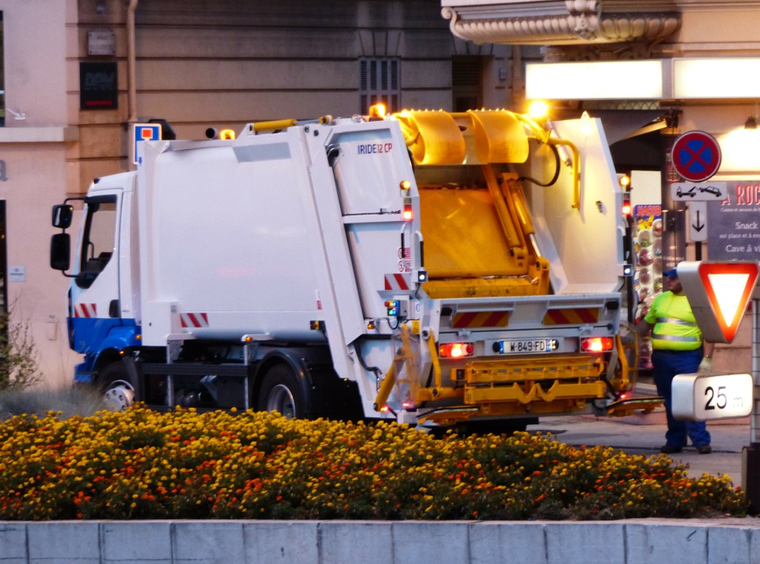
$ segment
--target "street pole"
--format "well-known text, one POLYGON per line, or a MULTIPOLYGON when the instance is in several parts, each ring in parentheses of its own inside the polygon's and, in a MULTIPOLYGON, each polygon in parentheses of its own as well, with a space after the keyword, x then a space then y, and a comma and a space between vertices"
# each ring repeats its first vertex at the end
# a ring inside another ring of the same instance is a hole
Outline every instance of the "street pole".
POLYGON ((760 430, 760 299, 753 297, 752 304, 752 376, 754 385, 753 402, 753 408, 750 417, 750 446, 743 448, 742 465, 743 469, 742 484, 750 506, 750 512, 754 514, 760 513, 760 438, 757 434, 760 430))
POLYGON ((637 307, 635 300, 634 284, 635 272, 635 267, 636 261, 633 256, 633 232, 631 220, 626 219, 626 223, 624 243, 624 260, 630 264, 633 271, 630 276, 626 277, 626 281, 628 320, 629 324, 633 326, 637 307))

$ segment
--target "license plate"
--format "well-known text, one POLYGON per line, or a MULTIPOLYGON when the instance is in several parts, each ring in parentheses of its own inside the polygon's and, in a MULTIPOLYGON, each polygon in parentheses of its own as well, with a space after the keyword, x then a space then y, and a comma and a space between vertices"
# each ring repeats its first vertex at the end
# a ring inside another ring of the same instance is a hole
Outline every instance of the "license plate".
POLYGON ((559 345, 558 340, 554 339, 534 339, 532 340, 506 340, 497 342, 498 348, 497 352, 500 354, 519 354, 538 353, 551 352, 557 350, 559 345))

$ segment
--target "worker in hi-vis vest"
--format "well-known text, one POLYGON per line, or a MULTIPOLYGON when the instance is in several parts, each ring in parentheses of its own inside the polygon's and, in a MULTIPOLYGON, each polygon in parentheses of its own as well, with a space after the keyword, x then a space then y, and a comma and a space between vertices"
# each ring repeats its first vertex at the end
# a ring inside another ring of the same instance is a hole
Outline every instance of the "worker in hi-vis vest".
POLYGON ((652 356, 655 383, 659 394, 664 398, 667 420, 666 444, 659 451, 668 454, 681 452, 686 445, 688 437, 700 454, 708 454, 712 452, 710 444, 711 438, 705 422, 677 421, 672 415, 672 379, 678 374, 687 374, 711 370, 714 344, 704 342, 702 333, 697 324, 690 305, 681 285, 676 268, 663 272, 667 290, 655 298, 649 310, 643 319, 637 326, 637 331, 642 338, 651 332, 652 356))

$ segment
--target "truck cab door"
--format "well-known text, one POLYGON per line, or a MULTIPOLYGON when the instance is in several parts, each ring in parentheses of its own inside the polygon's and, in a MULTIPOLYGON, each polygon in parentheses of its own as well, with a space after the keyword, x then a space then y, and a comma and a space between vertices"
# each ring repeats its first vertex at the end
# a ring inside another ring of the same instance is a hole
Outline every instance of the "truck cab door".
POLYGON ((84 215, 80 231, 79 244, 76 254, 75 276, 72 282, 70 314, 74 350, 86 354, 101 350, 101 344, 115 326, 121 325, 119 259, 119 233, 122 191, 114 191, 85 198, 84 215))

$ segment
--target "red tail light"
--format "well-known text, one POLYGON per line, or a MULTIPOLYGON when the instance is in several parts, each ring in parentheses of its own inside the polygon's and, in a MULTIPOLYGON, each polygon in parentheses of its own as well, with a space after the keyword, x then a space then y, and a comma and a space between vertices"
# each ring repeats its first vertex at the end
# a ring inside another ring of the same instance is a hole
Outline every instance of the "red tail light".
MULTIPOLYGON (((633 207, 631 201, 631 196, 630 192, 626 191, 622 193, 623 198, 622 209, 621 208, 623 218, 630 224, 633 218, 633 207)), ((630 180, 627 182, 630 183, 630 180)))
POLYGON ((439 355, 443 358, 459 358, 471 356, 474 352, 474 347, 472 343, 447 343, 439 345, 439 355))
POLYGON ((598 353, 611 351, 614 347, 614 341, 613 337, 590 337, 586 338, 581 338, 580 345, 581 352, 587 352, 598 353))

